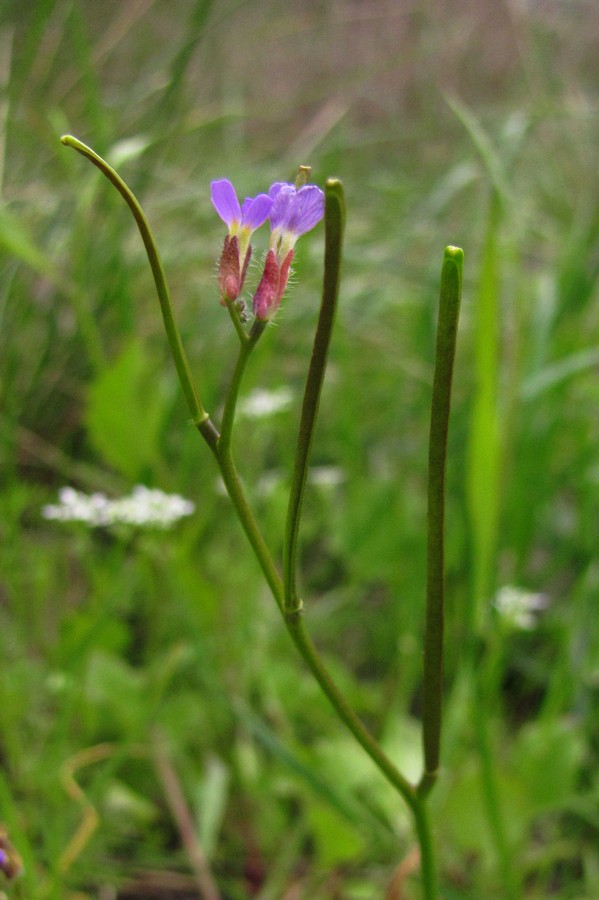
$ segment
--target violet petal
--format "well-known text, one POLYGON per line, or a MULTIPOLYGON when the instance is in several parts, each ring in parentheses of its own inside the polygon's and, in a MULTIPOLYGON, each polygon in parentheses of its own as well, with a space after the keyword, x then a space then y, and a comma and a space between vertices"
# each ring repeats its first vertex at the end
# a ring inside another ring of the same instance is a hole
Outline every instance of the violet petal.
POLYGON ((289 188, 293 188, 293 184, 282 182, 273 183, 269 189, 268 194, 274 202, 275 198, 283 187, 289 188))
POLYGON ((296 192, 293 185, 284 183, 277 183, 270 188, 269 194, 274 200, 270 215, 271 226, 273 230, 286 228, 292 209, 295 200, 296 192))
POLYGON ((211 198, 215 209, 219 216, 230 229, 234 224, 241 222, 241 208, 234 188, 231 182, 227 178, 211 182, 211 198))
POLYGON ((253 198, 247 198, 244 203, 242 209, 242 225, 253 230, 257 229, 265 222, 269 215, 274 202, 267 194, 260 194, 253 198))
POLYGON ((302 235, 313 228, 324 217, 324 192, 315 185, 306 185, 296 192, 286 227, 289 231, 298 236, 302 235))

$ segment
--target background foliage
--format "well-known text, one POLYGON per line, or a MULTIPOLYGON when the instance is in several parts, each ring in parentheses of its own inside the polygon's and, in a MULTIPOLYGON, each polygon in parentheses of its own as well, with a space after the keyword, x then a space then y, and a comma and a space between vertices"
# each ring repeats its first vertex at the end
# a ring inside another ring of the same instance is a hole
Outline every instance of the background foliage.
MULTIPOLYGON (((215 264, 223 234, 209 202, 209 180, 229 176, 244 195, 293 176, 297 163, 310 163, 318 182, 333 174, 345 182, 350 212, 340 311, 314 455, 315 470, 303 527, 303 582, 311 630, 351 699, 400 764, 417 761, 423 599, 426 450, 438 274, 445 243, 465 247, 466 268, 449 467, 446 770, 433 798, 445 898, 504 897, 505 859, 522 896, 589 898, 599 896, 597 738, 599 667, 596 535, 599 506, 598 341, 599 207, 597 197, 599 26, 592 1, 501 3, 322 0, 291 2, 223 0, 41 0, 27 5, 14 0, 0 9, 0 350, 2 385, 0 559, 0 815, 27 866, 11 898, 199 897, 202 883, 181 840, 181 797, 223 897, 379 898, 412 842, 405 812, 339 727, 295 657, 199 437, 190 426, 169 360, 141 244, 122 202, 93 170, 57 142, 69 130, 118 166, 143 203, 160 244, 184 338, 209 411, 218 410, 236 346, 229 320, 216 301, 215 264), (99 533, 43 521, 41 509, 64 483, 117 495, 141 482, 193 498, 198 512, 170 533, 99 533), (527 629, 492 604, 498 590, 510 585, 546 598, 527 629)), ((268 417, 240 421, 238 444, 244 475, 275 552, 280 538, 287 482, 321 276, 322 232, 297 247, 297 284, 252 361, 248 388, 291 389, 293 403, 268 417)))

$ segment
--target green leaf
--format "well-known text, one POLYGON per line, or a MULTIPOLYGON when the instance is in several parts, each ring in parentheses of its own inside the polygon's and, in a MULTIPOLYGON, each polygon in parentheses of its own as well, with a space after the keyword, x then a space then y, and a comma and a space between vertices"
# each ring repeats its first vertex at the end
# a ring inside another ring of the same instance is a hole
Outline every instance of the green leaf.
POLYGON ((553 363, 549 364, 526 380, 522 386, 522 398, 527 401, 535 400, 541 395, 549 390, 559 387, 572 377, 587 372, 593 372, 599 363, 599 351, 593 347, 569 355, 553 363))
POLYGON ((6 251, 8 255, 16 257, 39 273, 45 275, 53 281, 59 283, 60 278, 51 260, 40 251, 24 225, 6 206, 0 206, 0 248, 6 251))
POLYGON ((115 778, 110 781, 105 791, 103 799, 103 811, 105 820, 110 822, 115 831, 122 833, 140 831, 158 819, 158 808, 146 797, 133 789, 123 781, 115 778))
POLYGON ((315 843, 320 865, 325 869, 330 869, 343 862, 354 861, 364 850, 364 843, 357 830, 328 805, 312 802, 308 805, 307 816, 311 833, 315 843))
POLYGON ((107 462, 133 482, 147 479, 147 473, 159 465, 160 455, 159 439, 167 408, 167 398, 161 384, 157 383, 158 369, 148 356, 143 343, 135 338, 107 370, 102 372, 89 389, 86 419, 90 440, 95 448, 107 462))
POLYGON ((134 670, 118 657, 101 652, 94 652, 90 657, 85 678, 85 693, 88 704, 100 712, 104 723, 103 728, 109 721, 111 727, 118 729, 126 735, 136 736, 147 714, 147 707, 144 701, 146 684, 143 675, 134 670))
MULTIPOLYGON (((483 805, 483 789, 479 761, 471 760, 460 773, 454 774, 450 781, 444 785, 444 796, 433 801, 435 805, 435 821, 442 822, 443 834, 442 841, 459 848, 466 857, 476 858, 482 870, 492 870, 497 863, 493 837, 483 805)), ((511 778, 503 770, 496 770, 495 777, 505 808, 509 810, 509 817, 506 823, 506 836, 510 847, 514 848, 522 845, 529 826, 529 810, 523 790, 517 779, 511 778)))
POLYGON ((532 722, 523 728, 520 732, 514 753, 514 764, 516 773, 525 789, 533 813, 544 812, 561 807, 573 797, 584 754, 584 739, 574 722, 564 719, 553 719, 545 721, 532 722))
POLYGON ((225 814, 230 791, 230 770, 221 759, 213 755, 205 761, 203 776, 197 790, 197 814, 198 832, 201 844, 208 858, 212 859, 215 853, 225 814))

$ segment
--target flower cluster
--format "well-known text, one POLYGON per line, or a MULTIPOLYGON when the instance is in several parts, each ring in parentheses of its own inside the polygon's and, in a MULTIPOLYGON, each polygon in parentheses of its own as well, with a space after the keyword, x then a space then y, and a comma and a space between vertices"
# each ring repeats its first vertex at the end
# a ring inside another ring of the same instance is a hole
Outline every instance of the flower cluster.
POLYGON ((288 281, 296 240, 312 229, 324 216, 324 195, 321 189, 311 184, 296 185, 279 182, 272 185, 267 194, 260 194, 254 198, 247 198, 241 206, 231 181, 223 179, 211 183, 212 202, 218 214, 230 230, 225 240, 219 266, 218 279, 221 305, 239 300, 251 254, 250 240, 252 233, 270 218, 271 237, 262 275, 253 299, 253 312, 258 321, 268 321, 276 314, 288 281))
POLYGON ((293 399, 293 394, 289 387, 283 386, 274 390, 255 389, 247 396, 239 402, 238 412, 242 416, 253 419, 261 419, 283 411, 287 410, 291 404, 293 399))
POLYGON ((521 588, 510 585, 505 585, 498 590, 494 600, 494 605, 504 623, 515 630, 531 630, 535 627, 538 613, 547 607, 548 599, 545 594, 531 592, 521 588))
POLYGON ((176 494, 170 495, 156 489, 150 489, 142 485, 137 485, 130 495, 113 500, 99 492, 88 495, 71 487, 64 487, 59 492, 59 504, 45 506, 41 514, 46 518, 60 521, 80 522, 91 528, 118 525, 157 527, 164 529, 171 527, 181 518, 193 514, 195 507, 193 503, 176 494))

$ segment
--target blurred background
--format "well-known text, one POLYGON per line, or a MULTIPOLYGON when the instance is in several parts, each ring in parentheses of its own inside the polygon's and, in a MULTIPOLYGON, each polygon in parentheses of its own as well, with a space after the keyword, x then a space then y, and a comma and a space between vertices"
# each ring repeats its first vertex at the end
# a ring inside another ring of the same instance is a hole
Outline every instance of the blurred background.
MULTIPOLYGON (((448 602, 444 771, 432 797, 443 898, 599 897, 599 663, 597 526, 599 509, 599 306, 599 18, 594 0, 303 0, 118 0, 3 0, 0 10, 0 353, 2 404, 0 438, 0 819, 26 865, 23 877, 3 890, 21 900, 169 898, 368 898, 418 896, 417 872, 408 863, 414 841, 407 812, 339 725, 295 654, 175 381, 142 244, 122 200, 90 164, 58 142, 70 131, 115 165, 142 202, 160 247, 184 341, 205 406, 217 420, 236 353, 236 336, 216 294, 216 266, 224 231, 210 203, 210 179, 229 177, 241 196, 254 195, 310 164, 317 184, 334 175, 346 185, 348 217, 342 291, 302 528, 302 578, 308 627, 354 706, 409 777, 420 770, 419 703, 424 589, 427 439, 439 274, 445 244, 463 246, 466 259, 448 468, 448 602), (46 520, 41 512, 64 485, 119 498, 138 484, 184 495, 197 511, 167 532, 149 528, 98 529, 46 520)), ((273 552, 278 557, 301 398, 319 300, 323 241, 322 225, 298 244, 294 280, 275 323, 261 340, 249 367, 236 439, 240 468, 273 552)), ((268 236, 258 233, 247 285, 255 285, 268 236)))

